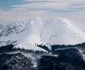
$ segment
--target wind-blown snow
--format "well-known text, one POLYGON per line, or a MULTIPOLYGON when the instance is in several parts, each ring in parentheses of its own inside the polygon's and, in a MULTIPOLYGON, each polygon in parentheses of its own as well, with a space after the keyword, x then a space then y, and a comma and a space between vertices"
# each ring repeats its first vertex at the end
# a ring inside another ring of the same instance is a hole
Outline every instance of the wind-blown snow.
POLYGON ((82 25, 84 26, 84 24, 82 24, 81 25, 78 23, 76 22, 72 22, 71 20, 64 18, 54 17, 46 19, 42 19, 42 18, 37 17, 35 18, 29 19, 25 21, 14 22, 6 25, 0 25, 0 43, 1 43, 0 45, 4 45, 6 43, 4 42, 11 41, 17 41, 17 43, 16 47, 18 47, 18 46, 22 48, 28 49, 41 50, 43 50, 35 45, 37 44, 44 44, 48 45, 59 44, 67 44, 65 45, 71 44, 75 44, 83 42, 85 42, 85 31, 82 27, 82 25), (80 25, 80 27, 78 26, 80 25))

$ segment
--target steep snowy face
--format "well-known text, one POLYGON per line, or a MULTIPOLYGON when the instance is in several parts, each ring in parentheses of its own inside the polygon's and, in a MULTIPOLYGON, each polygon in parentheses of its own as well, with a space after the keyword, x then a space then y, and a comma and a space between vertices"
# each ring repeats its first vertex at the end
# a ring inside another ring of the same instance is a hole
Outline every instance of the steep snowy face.
POLYGON ((85 42, 85 32, 84 32, 79 28, 75 25, 74 26, 74 22, 73 24, 70 20, 63 18, 55 18, 51 19, 49 22, 45 22, 46 24, 45 23, 41 31, 41 36, 44 42, 48 43, 49 44, 67 44, 65 45, 71 44, 75 44, 85 42))
POLYGON ((0 34, 2 36, 7 36, 13 34, 17 34, 21 32, 26 29, 26 22, 24 21, 20 21, 22 22, 13 22, 7 25, 3 25, 3 27, 1 24, 0 29, 1 29, 0 34))
POLYGON ((30 24, 30 28, 29 26, 30 30, 29 29, 30 33, 28 33, 28 36, 26 40, 30 43, 33 44, 37 43, 40 44, 41 43, 40 39, 41 40, 40 36, 40 32, 43 25, 43 23, 38 19, 32 19, 29 24, 30 24))
POLYGON ((36 43, 39 44, 43 43, 41 40, 40 35, 40 31, 43 25, 43 23, 42 23, 40 18, 32 18, 34 19, 30 19, 26 21, 15 22, 7 25, 4 25, 1 32, 0 42, 0 46, 8 44, 10 42, 17 41, 17 43, 16 47, 18 47, 18 46, 22 48, 22 47, 28 49, 41 50, 41 48, 40 48, 35 45, 36 43))
POLYGON ((15 22, 5 25, 0 25, 0 45, 3 44, 1 45, 8 43, 8 41, 10 42, 17 41, 17 43, 16 47, 18 46, 22 48, 22 47, 28 49, 41 50, 43 50, 35 45, 38 44, 43 44, 41 43, 49 45, 50 43, 50 45, 57 44, 67 44, 65 45, 71 44, 75 44, 83 42, 85 42, 85 32, 83 28, 81 28, 82 24, 79 28, 79 25, 76 23, 70 21, 70 20, 63 18, 54 17, 54 18, 43 19, 36 17, 38 18, 33 18, 25 21, 21 21, 15 22))

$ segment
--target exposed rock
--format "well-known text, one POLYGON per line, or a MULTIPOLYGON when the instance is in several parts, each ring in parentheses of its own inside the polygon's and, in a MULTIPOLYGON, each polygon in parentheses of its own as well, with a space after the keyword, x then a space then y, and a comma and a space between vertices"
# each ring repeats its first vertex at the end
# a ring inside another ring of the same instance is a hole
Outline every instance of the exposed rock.
POLYGON ((33 67, 33 63, 31 62, 31 58, 28 58, 21 54, 22 53, 19 53, 15 54, 1 54, 0 57, 0 70, 37 70, 33 67))
POLYGON ((85 70, 85 64, 83 59, 82 56, 77 49, 65 49, 67 50, 63 50, 55 51, 60 55, 58 57, 46 56, 44 56, 39 60, 38 65, 38 70, 85 70))

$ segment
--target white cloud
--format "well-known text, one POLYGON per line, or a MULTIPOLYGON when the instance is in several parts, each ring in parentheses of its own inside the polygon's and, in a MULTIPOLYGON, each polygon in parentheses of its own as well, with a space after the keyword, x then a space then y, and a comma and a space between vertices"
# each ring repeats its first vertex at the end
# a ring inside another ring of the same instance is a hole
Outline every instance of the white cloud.
POLYGON ((48 8, 53 9, 64 9, 68 7, 68 4, 67 3, 63 3, 53 2, 42 2, 40 3, 32 3, 28 4, 16 5, 15 5, 11 7, 18 8, 28 8, 28 10, 32 8, 36 8, 35 9, 37 8, 42 9, 48 9, 46 8, 50 9, 48 8))
POLYGON ((27 11, 23 12, 19 12, 17 14, 17 12, 12 10, 8 11, 6 11, 0 10, 0 14, 1 12, 0 17, 0 24, 3 23, 1 24, 8 23, 19 20, 24 20, 34 17, 39 17, 48 16, 49 14, 53 14, 51 12, 47 11, 35 11, 25 12, 27 11))
POLYGON ((63 2, 68 3, 74 3, 75 2, 76 3, 81 2, 85 2, 85 0, 22 0, 25 2, 43 2, 41 1, 46 2, 62 2, 65 3, 63 2))
MULTIPOLYGON (((66 0, 62 1, 58 0, 45 0, 48 2, 36 2, 24 4, 11 6, 13 9, 11 10, 20 11, 28 11, 26 10, 31 11, 35 10, 34 11, 38 10, 36 11, 40 10, 49 11, 53 11, 51 12, 55 11, 58 12, 56 11, 61 10, 63 12, 64 10, 64 12, 69 10, 69 11, 73 12, 71 11, 78 11, 80 9, 85 9, 85 0, 83 3, 82 1, 84 0, 81 0, 81 3, 80 0, 76 0, 78 1, 74 0, 76 1, 70 0, 71 1, 66 0), (50 3, 50 1, 51 1, 51 2, 50 3), (57 1, 58 1, 58 2, 57 3, 57 1)), ((29 1, 39 1, 37 0, 26 0, 29 1)), ((39 0, 41 1, 43 0, 39 0)))
POLYGON ((57 1, 55 0, 23 0, 25 1, 32 2, 33 1, 37 1, 35 2, 40 1, 57 1))
POLYGON ((67 17, 73 19, 71 18, 75 19, 79 19, 77 20, 81 19, 79 20, 85 19, 85 15, 84 17, 85 11, 84 12, 85 6, 85 1, 83 0, 62 0, 64 1, 58 0, 23 0, 28 3, 24 4, 16 5, 9 6, 11 7, 11 9, 7 11, 1 10, 0 11, 0 21, 5 21, 6 22, 16 20, 14 19, 18 20, 23 18, 26 19, 30 17, 43 16, 54 16, 67 17), (45 1, 43 2, 36 2, 38 1, 45 1), (28 2, 33 2, 31 3, 28 2))

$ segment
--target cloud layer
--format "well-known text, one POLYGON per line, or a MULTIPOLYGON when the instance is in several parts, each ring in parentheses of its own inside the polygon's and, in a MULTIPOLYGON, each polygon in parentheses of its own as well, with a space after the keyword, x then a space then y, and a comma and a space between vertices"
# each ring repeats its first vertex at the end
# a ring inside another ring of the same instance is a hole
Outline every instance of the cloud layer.
MULTIPOLYGON (((0 8, 0 22, 2 20, 6 21, 5 20, 11 21, 9 20, 16 19, 14 18, 15 16, 17 20, 18 19, 22 17, 24 18, 24 17, 28 18, 28 17, 43 16, 57 16, 69 18, 74 19, 80 20, 78 19, 83 20, 85 19, 84 13, 85 15, 85 1, 83 0, 62 0, 64 1, 58 0, 20 0, 21 3, 18 4, 16 2, 18 1, 15 2, 16 4, 12 4, 7 7, 3 8, 0 8), (8 10, 4 10, 4 9, 8 8, 8 10), (7 18, 8 17, 10 18, 7 18)), ((8 1, 11 2, 7 4, 9 4, 12 2, 8 1)), ((3 0, 4 2, 6 1, 4 0, 3 0)))

